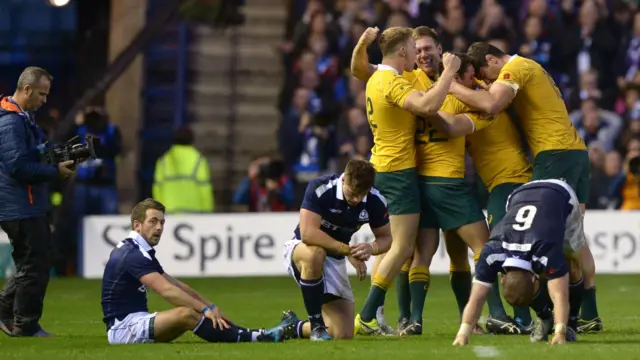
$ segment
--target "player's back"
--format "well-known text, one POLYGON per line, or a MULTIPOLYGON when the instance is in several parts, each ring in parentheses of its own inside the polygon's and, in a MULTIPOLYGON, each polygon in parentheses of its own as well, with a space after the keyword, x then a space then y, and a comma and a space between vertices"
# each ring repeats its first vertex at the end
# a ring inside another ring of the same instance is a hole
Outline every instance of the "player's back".
POLYGON ((415 147, 414 142, 415 126, 415 116, 408 111, 403 109, 404 101, 415 90, 407 80, 392 68, 384 65, 378 65, 378 69, 367 82, 366 89, 366 107, 368 120, 374 137, 374 145, 372 151, 371 162, 378 172, 389 172, 398 171, 415 167, 415 147))
POLYGON ((472 158, 475 169, 489 191, 499 184, 506 183, 523 183, 528 182, 531 176, 532 167, 527 158, 518 132, 509 115, 504 111, 495 116, 491 124, 481 131, 474 132, 466 137, 467 148, 472 158))
POLYGON ((517 91, 513 104, 522 124, 530 147, 534 155, 546 150, 585 149, 584 143, 571 123, 562 95, 554 81, 541 65, 534 61, 514 54, 505 65, 499 75, 497 82, 503 83, 513 88, 517 91))
POLYGON ((563 243, 566 236, 567 226, 572 223, 570 218, 575 216, 575 211, 579 206, 575 195, 568 185, 558 180, 542 180, 530 182, 514 190, 507 203, 507 213, 491 232, 491 238, 511 244, 507 250, 518 251, 526 251, 534 244, 539 242, 554 243, 563 243))
POLYGON ((155 258, 131 239, 126 239, 120 243, 112 251, 104 270, 102 282, 102 304, 104 319, 105 322, 112 318, 125 316, 131 313, 144 311, 148 311, 147 302, 147 288, 136 278, 132 274, 131 270, 136 268, 138 263, 144 258, 148 261, 153 261, 155 258))

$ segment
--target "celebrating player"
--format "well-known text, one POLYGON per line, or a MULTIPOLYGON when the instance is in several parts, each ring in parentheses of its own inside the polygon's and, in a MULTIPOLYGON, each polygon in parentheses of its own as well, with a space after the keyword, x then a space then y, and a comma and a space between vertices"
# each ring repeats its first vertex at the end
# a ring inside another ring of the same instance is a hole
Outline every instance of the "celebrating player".
POLYGON ((402 76, 402 72, 412 70, 416 57, 415 43, 412 30, 408 28, 391 28, 384 31, 379 42, 384 59, 367 83, 366 89, 368 118, 374 138, 371 161, 377 169, 376 185, 389 201, 389 211, 392 235, 394 240, 389 251, 379 265, 368 297, 361 311, 356 317, 356 332, 364 334, 378 334, 382 332, 376 317, 377 309, 384 304, 386 292, 391 282, 404 263, 413 253, 416 241, 420 209, 420 197, 417 178, 415 141, 415 116, 430 116, 438 111, 443 102, 454 75, 460 64, 460 59, 450 54, 445 54, 443 62, 445 70, 437 83, 427 92, 418 91, 402 76))
POLYGON ((317 341, 336 339, 351 339, 354 334, 354 298, 347 274, 345 256, 356 269, 359 280, 363 280, 366 275, 366 266, 364 262, 371 256, 386 252, 391 244, 391 234, 388 216, 386 199, 372 186, 375 178, 375 171, 372 165, 366 161, 358 160, 350 160, 342 175, 325 176, 314 180, 308 184, 300 212, 300 222, 294 233, 294 238, 285 244, 285 266, 301 288, 304 302, 308 314, 309 322, 299 321, 293 312, 286 312, 283 318, 283 324, 295 323, 296 331, 294 337, 311 339, 317 341), (348 246, 353 234, 359 230, 361 226, 368 223, 376 238, 374 242, 348 246))
MULTIPOLYGON (((590 166, 585 144, 571 123, 560 91, 543 67, 534 61, 516 55, 510 56, 493 46, 486 43, 475 43, 469 48, 468 53, 480 73, 480 77, 493 82, 489 91, 475 91, 459 86, 452 86, 451 91, 464 102, 475 108, 495 114, 504 110, 512 101, 519 117, 534 158, 532 179, 563 179, 574 189, 580 202, 583 215, 589 190, 590 166)), ((581 252, 581 263, 585 277, 585 295, 578 332, 594 332, 602 329, 602 323, 597 311, 595 288, 595 263, 589 247, 585 245, 581 252)))
POLYGON ((586 244, 583 234, 582 215, 576 194, 570 186, 563 181, 551 179, 530 182, 513 191, 507 203, 507 213, 492 231, 490 240, 485 246, 476 268, 476 273, 471 295, 464 312, 462 323, 453 345, 468 345, 472 327, 477 321, 484 303, 499 272, 504 272, 502 282, 505 299, 512 305, 531 305, 538 315, 537 326, 531 337, 532 342, 546 341, 555 321, 555 332, 551 344, 561 344, 575 339, 574 329, 576 325, 584 288, 581 269, 574 258, 578 258, 578 253, 586 244), (548 294, 544 292, 545 287, 538 278, 539 274, 547 277, 548 294), (549 294, 553 302, 553 315, 548 305, 549 294))
POLYGON ((104 271, 102 285, 102 298, 103 320, 107 327, 107 336, 109 344, 130 344, 137 343, 170 342, 190 330, 196 335, 209 342, 278 342, 284 339, 286 328, 281 325, 269 330, 244 328, 234 325, 216 306, 185 284, 166 274, 155 256, 154 247, 159 243, 165 223, 165 206, 152 199, 147 199, 134 206, 131 215, 131 223, 133 230, 126 239, 113 249, 104 271), (170 310, 148 313, 146 290, 151 288, 169 302, 178 307, 170 310))

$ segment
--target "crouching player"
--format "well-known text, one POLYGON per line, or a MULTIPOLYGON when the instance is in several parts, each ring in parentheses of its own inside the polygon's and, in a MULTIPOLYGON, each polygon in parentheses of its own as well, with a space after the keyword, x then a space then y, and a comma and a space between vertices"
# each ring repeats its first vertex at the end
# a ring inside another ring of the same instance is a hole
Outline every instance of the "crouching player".
POLYGON ((462 324, 453 345, 468 345, 470 333, 477 321, 485 301, 499 272, 503 272, 502 282, 504 298, 513 306, 531 306, 538 316, 536 327, 531 335, 531 342, 546 340, 555 322, 555 332, 550 343, 561 344, 575 339, 575 333, 584 287, 580 265, 577 260, 579 252, 585 245, 581 209, 576 195, 568 184, 559 180, 540 180, 530 182, 514 190, 507 201, 507 213, 492 231, 490 240, 485 246, 476 267, 476 274, 470 298, 464 312, 462 324), (548 280, 546 285, 537 276, 542 275, 548 280), (547 302, 550 294, 553 304, 547 302), (554 308, 552 314, 550 306, 554 308))
POLYGON ((294 238, 285 244, 285 266, 302 290, 302 294, 309 321, 305 322, 298 320, 293 311, 285 312, 282 321, 284 326, 295 324, 296 330, 293 337, 319 341, 335 339, 351 339, 354 334, 354 297, 347 273, 345 256, 356 269, 359 280, 364 280, 366 276, 366 260, 372 255, 377 255, 387 251, 391 243, 391 238, 386 199, 372 186, 375 178, 375 170, 368 161, 350 160, 343 174, 321 177, 309 182, 300 211, 300 222, 294 233, 294 238), (366 223, 370 225, 372 231, 376 238, 375 242, 349 246, 352 235, 366 223))
POLYGON ((146 199, 135 206, 131 214, 132 232, 112 252, 104 270, 102 286, 102 296, 103 320, 107 327, 107 336, 109 344, 130 344, 137 343, 170 342, 190 330, 199 337, 210 342, 278 342, 284 339, 286 328, 281 325, 269 330, 244 328, 234 325, 216 306, 185 284, 166 274, 156 257, 154 247, 159 243, 165 221, 164 215, 165 207, 159 202, 152 199, 146 199), (177 307, 171 310, 148 313, 146 292, 150 288, 177 307))

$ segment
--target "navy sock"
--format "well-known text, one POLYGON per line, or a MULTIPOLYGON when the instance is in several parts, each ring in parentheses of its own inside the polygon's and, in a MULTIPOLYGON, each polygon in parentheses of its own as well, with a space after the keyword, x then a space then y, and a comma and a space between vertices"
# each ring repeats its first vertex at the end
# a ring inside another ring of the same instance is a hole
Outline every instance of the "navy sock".
POLYGON ((548 319, 552 317, 552 313, 549 305, 550 301, 547 288, 546 283, 541 281, 540 286, 538 291, 532 300, 530 307, 534 310, 539 318, 544 320, 548 319))
POLYGON ((579 317, 580 309, 582 304, 584 291, 584 282, 582 277, 579 281, 569 286, 569 302, 570 304, 569 321, 575 323, 579 317))
POLYGON ((259 336, 259 331, 255 333, 249 329, 240 327, 233 325, 227 329, 214 328, 211 320, 203 317, 200 323, 193 331, 195 335, 209 342, 224 342, 228 343, 241 342, 250 342, 255 341, 255 337, 259 336))
POLYGON ((302 279, 299 282, 302 291, 303 299, 308 315, 309 320, 311 324, 311 328, 313 329, 319 326, 325 326, 322 316, 322 310, 324 290, 324 280, 322 276, 321 278, 308 280, 302 279))

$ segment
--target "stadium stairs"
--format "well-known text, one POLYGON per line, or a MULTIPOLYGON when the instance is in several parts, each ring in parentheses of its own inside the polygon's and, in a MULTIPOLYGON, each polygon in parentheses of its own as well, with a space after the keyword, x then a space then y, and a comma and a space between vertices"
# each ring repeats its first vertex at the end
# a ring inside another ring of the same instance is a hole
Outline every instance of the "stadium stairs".
POLYGON ((247 0, 241 11, 247 16, 243 26, 225 30, 213 29, 204 25, 192 26, 192 37, 190 41, 190 50, 187 114, 196 136, 196 147, 202 151, 209 161, 216 198, 216 211, 239 210, 230 205, 233 192, 241 179, 247 174, 247 165, 255 154, 276 149, 276 130, 281 117, 275 105, 283 77, 281 58, 277 48, 283 38, 286 15, 286 0, 247 0))

